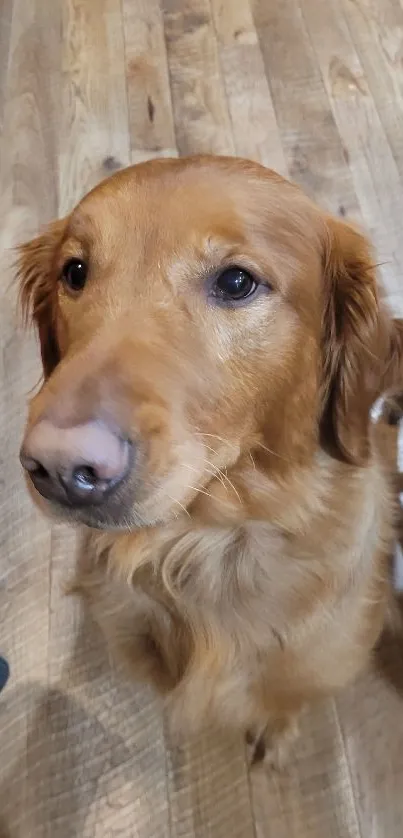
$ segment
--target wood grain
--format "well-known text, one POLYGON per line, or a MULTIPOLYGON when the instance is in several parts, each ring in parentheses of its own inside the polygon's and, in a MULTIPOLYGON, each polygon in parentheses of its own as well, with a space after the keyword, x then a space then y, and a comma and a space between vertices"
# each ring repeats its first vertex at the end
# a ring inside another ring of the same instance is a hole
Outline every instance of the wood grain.
POLYGON ((396 162, 401 178, 403 175, 403 4, 397 0, 384 0, 380 3, 375 0, 343 0, 340 10, 344 15, 354 44, 360 59, 365 75, 396 162))
MULTIPOLYGON (((50 582, 52 564, 51 529, 32 507, 26 494, 18 464, 18 451, 24 424, 27 397, 39 374, 36 342, 32 339, 21 340, 15 316, 15 296, 10 286, 10 248, 20 239, 33 234, 39 225, 57 214, 56 162, 57 158, 58 80, 57 34, 60 22, 58 6, 45 12, 43 3, 18 0, 13 5, 12 25, 2 29, 2 46, 8 56, 2 81, 4 110, 1 151, 0 241, 2 249, 1 354, 0 366, 1 388, 0 432, 1 436, 0 519, 1 570, 0 601, 1 626, 0 645, 9 658, 11 672, 10 687, 1 706, 0 833, 7 834, 1 820, 14 835, 29 835, 37 803, 26 779, 32 764, 28 755, 27 738, 35 713, 38 694, 48 690, 48 661, 50 582), (13 769, 22 757, 23 783, 13 769), (46 33, 50 40, 49 49, 45 49, 46 33)), ((35 834, 43 835, 41 826, 35 834)))
POLYGON ((335 122, 342 142, 349 154, 349 166, 363 219, 376 248, 384 280, 390 293, 390 299, 399 298, 403 280, 403 243, 400 220, 403 216, 403 194, 396 186, 399 182, 399 173, 361 63, 351 39, 344 17, 340 15, 338 0, 328 0, 325 8, 319 0, 302 0, 303 15, 322 76, 335 122))
POLYGON ((165 35, 178 149, 181 155, 202 152, 221 154, 232 154, 235 149, 224 86, 220 67, 217 44, 209 0, 162 0, 161 4, 164 14, 165 35))
POLYGON ((298 182, 325 207, 337 214, 361 216, 348 163, 348 152, 340 138, 318 64, 306 28, 298 0, 284 0, 280 3, 267 3, 263 0, 253 0, 252 5, 255 23, 259 36, 266 74, 269 81, 286 159, 291 177, 298 182))
POLYGON ((173 745, 153 693, 123 679, 109 662, 102 637, 76 601, 62 592, 81 548, 73 532, 51 526, 32 508, 17 464, 28 395, 40 374, 36 339, 20 335, 15 312, 15 288, 10 285, 14 244, 34 234, 48 220, 67 211, 90 186, 119 167, 155 156, 208 152, 246 155, 293 176, 324 206, 340 215, 356 218, 368 228, 376 244, 390 300, 403 315, 402 175, 403 171, 403 0, 60 0, 3 0, 0 11, 0 244, 2 256, 0 324, 0 652, 10 661, 11 677, 0 699, 0 838, 284 838, 401 838, 403 831, 403 720, 402 649, 390 638, 374 658, 372 669, 338 699, 306 712, 288 770, 280 777, 259 768, 248 776, 242 742, 208 733, 178 749, 173 745))
POLYGON ((0 10, 0 78, 2 83, 0 85, 0 144, 4 135, 3 114, 6 95, 6 82, 8 71, 9 54, 11 45, 11 28, 12 22, 13 0, 3 0, 0 10))
POLYGON ((219 58, 228 104, 233 134, 235 151, 237 155, 256 160, 286 176, 287 168, 268 82, 266 77, 258 39, 248 0, 212 0, 213 18, 217 35, 219 58))
POLYGON ((68 0, 56 3, 62 11, 61 50, 61 94, 60 121, 58 129, 59 214, 63 215, 70 210, 83 194, 111 172, 130 163, 129 124, 126 89, 123 28, 120 0, 68 0))
POLYGON ((126 72, 130 121, 131 159, 133 163, 159 156, 177 156, 176 141, 175 135, 162 14, 158 0, 123 0, 123 7, 126 55, 126 72))

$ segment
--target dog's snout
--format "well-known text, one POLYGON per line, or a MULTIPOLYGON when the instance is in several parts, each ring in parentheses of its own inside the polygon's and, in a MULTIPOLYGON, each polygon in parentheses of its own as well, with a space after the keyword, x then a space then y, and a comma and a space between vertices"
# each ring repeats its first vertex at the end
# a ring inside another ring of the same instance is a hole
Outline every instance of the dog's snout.
POLYGON ((130 462, 130 443, 102 423, 94 421, 65 428, 56 427, 48 419, 42 419, 29 432, 22 447, 20 457, 22 465, 37 490, 46 499, 75 507, 101 504, 108 495, 118 487, 128 473, 130 462))

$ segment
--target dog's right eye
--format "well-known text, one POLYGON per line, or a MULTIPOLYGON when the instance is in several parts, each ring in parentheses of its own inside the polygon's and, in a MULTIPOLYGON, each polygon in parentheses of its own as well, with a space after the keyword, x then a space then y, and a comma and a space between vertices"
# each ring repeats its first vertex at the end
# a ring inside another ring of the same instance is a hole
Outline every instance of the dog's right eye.
POLYGON ((71 259, 66 262, 62 270, 62 280, 69 290, 77 293, 83 290, 87 278, 88 266, 82 259, 71 259))

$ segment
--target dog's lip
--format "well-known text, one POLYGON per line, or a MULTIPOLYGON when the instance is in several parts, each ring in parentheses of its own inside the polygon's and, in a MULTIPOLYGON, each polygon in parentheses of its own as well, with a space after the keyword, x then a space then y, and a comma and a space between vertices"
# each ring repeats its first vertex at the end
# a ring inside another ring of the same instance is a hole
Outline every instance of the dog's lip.
POLYGON ((57 503, 46 501, 47 508, 46 512, 55 524, 77 526, 82 526, 100 531, 129 531, 136 526, 129 526, 126 519, 108 514, 102 515, 99 507, 87 507, 80 509, 74 509, 74 507, 57 503))
POLYGON ((75 526, 81 526, 100 531, 124 531, 128 532, 145 526, 144 522, 133 513, 133 502, 127 504, 122 498, 120 504, 116 499, 112 508, 105 504, 104 508, 98 505, 75 508, 71 505, 47 500, 36 492, 40 500, 40 505, 45 513, 55 524, 75 526))

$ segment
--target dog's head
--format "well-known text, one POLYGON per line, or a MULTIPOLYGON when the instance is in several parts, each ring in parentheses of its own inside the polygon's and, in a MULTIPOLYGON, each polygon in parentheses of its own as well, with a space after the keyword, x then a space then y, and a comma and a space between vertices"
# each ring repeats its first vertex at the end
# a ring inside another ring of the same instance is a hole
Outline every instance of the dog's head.
POLYGON ((371 253, 364 237, 345 224, 322 213, 297 187, 258 165, 232 158, 199 158, 155 161, 121 171, 91 191, 68 217, 55 223, 37 239, 21 247, 19 265, 23 308, 33 316, 40 338, 45 384, 32 402, 21 458, 36 496, 73 519, 104 528, 146 526, 184 513, 212 481, 229 482, 228 469, 246 459, 276 476, 309 461, 319 444, 350 464, 365 465, 369 456, 369 416, 371 404, 393 378, 400 343, 396 327, 380 303, 371 253))

